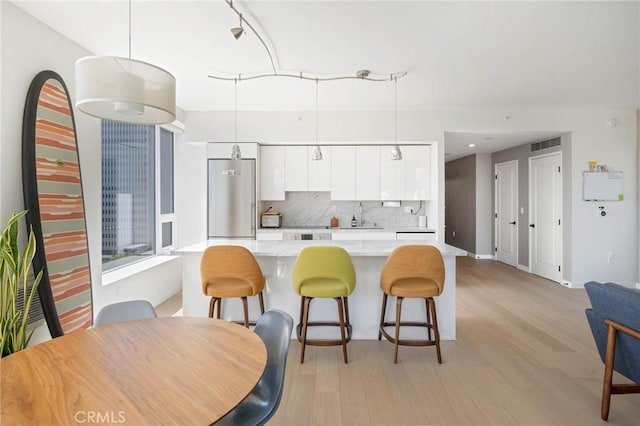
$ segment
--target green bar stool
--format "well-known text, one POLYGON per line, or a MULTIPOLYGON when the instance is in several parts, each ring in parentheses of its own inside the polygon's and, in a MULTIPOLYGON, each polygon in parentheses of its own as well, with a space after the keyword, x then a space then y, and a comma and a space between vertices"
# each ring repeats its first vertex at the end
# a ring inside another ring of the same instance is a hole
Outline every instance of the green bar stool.
POLYGON ((349 318, 348 297, 355 289, 356 276, 351 257, 343 248, 332 246, 308 246, 301 250, 296 260, 293 271, 293 285, 296 292, 301 298, 300 321, 296 328, 298 341, 302 343, 300 361, 304 363, 305 345, 324 346, 342 345, 344 362, 348 363, 346 343, 351 340, 352 329, 349 318), (332 298, 337 301, 339 322, 317 321, 309 322, 310 302, 315 298, 332 298), (339 326, 342 338, 338 340, 320 339, 307 339, 307 328, 311 326, 339 326))

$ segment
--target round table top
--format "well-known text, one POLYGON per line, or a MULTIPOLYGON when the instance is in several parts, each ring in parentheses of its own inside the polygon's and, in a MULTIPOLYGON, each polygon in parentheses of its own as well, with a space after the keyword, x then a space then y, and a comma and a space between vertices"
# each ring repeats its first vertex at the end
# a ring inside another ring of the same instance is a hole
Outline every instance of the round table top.
POLYGON ((218 420, 238 405, 252 390, 263 374, 267 359, 266 348, 259 336, 242 326, 225 321, 206 318, 169 317, 124 322, 76 332, 30 347, 0 360, 1 399, 0 424, 58 424, 97 423, 154 424, 209 424, 218 420))

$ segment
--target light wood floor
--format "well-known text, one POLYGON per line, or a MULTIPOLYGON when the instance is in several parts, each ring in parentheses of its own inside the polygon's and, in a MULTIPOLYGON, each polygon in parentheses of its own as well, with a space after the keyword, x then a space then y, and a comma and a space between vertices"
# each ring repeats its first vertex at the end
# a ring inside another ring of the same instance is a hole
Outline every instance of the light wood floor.
MULTIPOLYGON (((442 342, 443 364, 438 366, 434 347, 400 347, 399 364, 393 365, 393 346, 385 341, 353 341, 348 344, 349 365, 343 364, 340 347, 308 347, 304 364, 299 364, 299 342, 292 340, 288 362, 285 389, 281 405, 269 425, 591 425, 606 424, 599 419, 603 368, 583 313, 589 303, 584 290, 568 289, 546 280, 491 260, 476 260, 468 258, 458 258, 457 303, 457 340, 442 342)), ((614 395, 608 425, 640 425, 640 395, 614 395)), ((168 312, 175 312, 175 302, 168 312)))

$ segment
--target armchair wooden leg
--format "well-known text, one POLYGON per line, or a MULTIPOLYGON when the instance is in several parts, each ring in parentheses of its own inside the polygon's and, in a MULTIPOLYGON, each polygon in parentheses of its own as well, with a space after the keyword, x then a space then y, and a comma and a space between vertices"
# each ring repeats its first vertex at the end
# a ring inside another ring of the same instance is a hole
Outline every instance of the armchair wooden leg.
POLYGON ((602 397, 601 412, 601 418, 606 421, 608 417, 610 409, 610 405, 612 386, 612 382, 614 362, 616 338, 616 331, 613 327, 609 326, 608 331, 605 361, 605 366, 602 397))
POLYGON ((261 314, 264 314, 265 310, 264 305, 263 291, 260 291, 259 294, 259 299, 261 314))

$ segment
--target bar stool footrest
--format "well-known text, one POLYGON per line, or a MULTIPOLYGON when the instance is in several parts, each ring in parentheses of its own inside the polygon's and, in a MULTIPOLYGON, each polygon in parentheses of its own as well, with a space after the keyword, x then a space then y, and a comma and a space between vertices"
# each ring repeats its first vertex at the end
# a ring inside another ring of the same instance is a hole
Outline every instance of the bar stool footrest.
MULTIPOLYGON (((317 346, 338 346, 343 344, 343 341, 340 339, 312 339, 306 338, 306 345, 317 346)), ((333 326, 340 327, 340 322, 308 322, 306 327, 319 326, 333 326)), ((347 332, 345 338, 345 344, 351 340, 352 332, 352 328, 351 324, 344 324, 347 332)), ((298 324, 296 327, 297 340, 302 343, 302 324, 298 324)))
MULTIPOLYGON (((409 346, 435 346, 437 341, 433 340, 420 340, 398 339, 398 345, 409 346)), ((395 337, 388 334, 384 327, 395 327, 396 323, 394 322, 384 322, 379 330, 386 339, 391 343, 395 343, 395 337)), ((433 329, 433 325, 421 322, 400 321, 400 327, 404 326, 421 327, 429 329, 433 329)))

